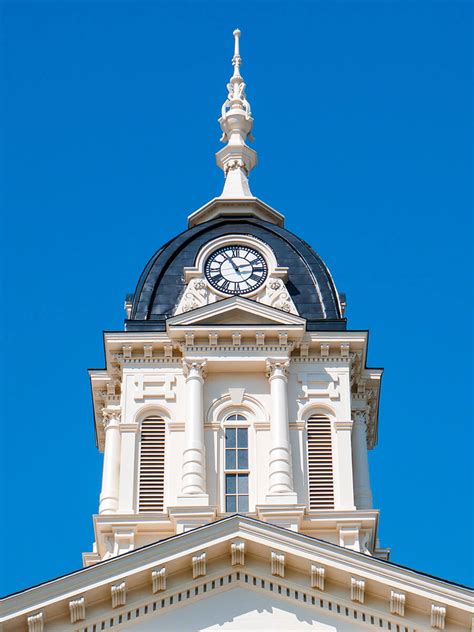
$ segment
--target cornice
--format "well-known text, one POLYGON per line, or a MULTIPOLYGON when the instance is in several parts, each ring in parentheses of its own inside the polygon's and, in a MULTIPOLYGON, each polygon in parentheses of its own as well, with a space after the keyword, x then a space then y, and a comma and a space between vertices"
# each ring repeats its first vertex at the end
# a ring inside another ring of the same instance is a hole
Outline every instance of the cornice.
POLYGON ((181 368, 181 357, 146 357, 142 355, 135 355, 127 358, 121 353, 114 353, 111 358, 122 366, 137 365, 143 364, 144 365, 155 365, 159 366, 164 365, 168 367, 179 369, 181 368))
POLYGON ((216 355, 223 352, 232 354, 245 352, 246 353, 274 353, 289 354, 293 349, 295 345, 247 345, 243 344, 237 345, 227 344, 229 345, 222 344, 214 346, 195 344, 197 345, 186 345, 184 344, 179 346, 183 354, 200 352, 214 355, 216 355))
POLYGON ((321 363, 326 364, 336 363, 343 364, 349 367, 350 363, 350 359, 346 357, 333 355, 323 357, 315 355, 302 356, 304 357, 292 356, 291 358, 291 362, 301 364, 321 363))
POLYGON ((211 200, 188 216, 188 224, 189 228, 219 216, 237 217, 246 216, 253 216, 276 224, 280 226, 284 226, 284 216, 280 213, 258 198, 254 197, 240 198, 235 199, 216 197, 211 200))

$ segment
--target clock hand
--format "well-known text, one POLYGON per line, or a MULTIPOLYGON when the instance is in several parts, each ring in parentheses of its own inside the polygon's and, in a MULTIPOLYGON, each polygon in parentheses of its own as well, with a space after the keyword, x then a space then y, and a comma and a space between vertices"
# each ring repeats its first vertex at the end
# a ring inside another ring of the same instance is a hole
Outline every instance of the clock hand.
POLYGON ((231 257, 227 257, 228 261, 230 261, 231 264, 235 272, 237 272, 239 271, 238 268, 231 257))

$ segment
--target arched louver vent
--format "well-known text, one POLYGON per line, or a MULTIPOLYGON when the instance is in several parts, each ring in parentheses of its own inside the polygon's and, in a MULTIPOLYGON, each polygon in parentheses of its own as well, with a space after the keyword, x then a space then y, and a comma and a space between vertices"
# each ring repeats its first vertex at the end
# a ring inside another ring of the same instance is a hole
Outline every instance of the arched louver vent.
POLYGON ((330 419, 323 415, 318 414, 311 417, 307 420, 307 444, 308 466, 309 500, 310 509, 334 509, 334 487, 331 424, 330 419))
POLYGON ((165 423, 163 419, 159 418, 147 418, 142 423, 141 429, 140 446, 139 489, 139 512, 156 512, 163 511, 164 499, 164 469, 165 447, 165 423))

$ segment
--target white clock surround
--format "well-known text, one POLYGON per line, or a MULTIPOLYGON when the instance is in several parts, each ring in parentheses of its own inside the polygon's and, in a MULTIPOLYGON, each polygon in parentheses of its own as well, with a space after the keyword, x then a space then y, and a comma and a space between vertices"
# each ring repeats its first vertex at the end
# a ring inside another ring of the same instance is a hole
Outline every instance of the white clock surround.
POLYGON ((250 248, 262 254, 266 262, 268 271, 265 282, 255 290, 244 293, 245 297, 293 314, 298 314, 296 307, 285 285, 288 275, 288 268, 279 266, 273 250, 263 241, 253 236, 236 233, 232 233, 212 240, 201 248, 196 258, 195 266, 183 269, 184 277, 187 284, 175 311, 176 315, 226 298, 230 295, 220 291, 209 283, 205 273, 205 264, 209 257, 216 251, 222 248, 238 245, 250 248))

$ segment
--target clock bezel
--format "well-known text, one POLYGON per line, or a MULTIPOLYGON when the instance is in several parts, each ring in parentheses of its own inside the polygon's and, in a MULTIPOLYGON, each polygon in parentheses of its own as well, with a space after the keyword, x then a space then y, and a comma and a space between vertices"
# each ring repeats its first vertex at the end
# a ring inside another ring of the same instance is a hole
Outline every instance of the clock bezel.
POLYGON ((206 258, 203 265, 203 273, 207 283, 209 284, 213 291, 225 297, 236 296, 249 296, 259 291, 268 279, 269 275, 269 265, 264 254, 256 248, 243 243, 231 243, 215 248, 206 258), (255 254, 259 259, 261 261, 264 268, 264 272, 261 279, 247 291, 237 290, 227 291, 220 288, 214 284, 209 273, 209 266, 212 259, 220 253, 231 249, 241 249, 255 254))

